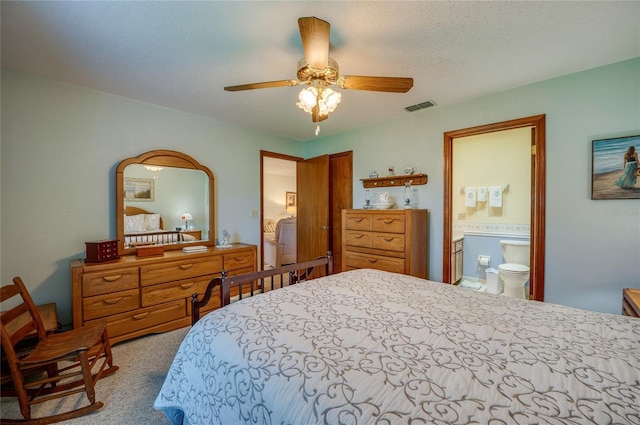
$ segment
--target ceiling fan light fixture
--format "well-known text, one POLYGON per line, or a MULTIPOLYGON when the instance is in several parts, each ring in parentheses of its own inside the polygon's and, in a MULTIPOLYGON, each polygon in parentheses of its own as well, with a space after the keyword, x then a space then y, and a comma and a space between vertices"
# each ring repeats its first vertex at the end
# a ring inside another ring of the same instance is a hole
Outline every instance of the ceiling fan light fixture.
POLYGON ((319 115, 325 116, 333 112, 341 101, 341 93, 328 88, 318 90, 316 87, 311 86, 303 89, 300 91, 296 105, 308 114, 313 114, 313 110, 317 105, 319 115))

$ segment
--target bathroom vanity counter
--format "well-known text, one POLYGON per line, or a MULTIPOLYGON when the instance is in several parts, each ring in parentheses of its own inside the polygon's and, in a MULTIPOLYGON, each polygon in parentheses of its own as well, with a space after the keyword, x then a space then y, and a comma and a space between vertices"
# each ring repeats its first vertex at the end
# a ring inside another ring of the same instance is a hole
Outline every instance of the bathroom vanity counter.
POLYGON ((640 289, 626 288, 623 290, 622 313, 623 315, 640 318, 640 289))

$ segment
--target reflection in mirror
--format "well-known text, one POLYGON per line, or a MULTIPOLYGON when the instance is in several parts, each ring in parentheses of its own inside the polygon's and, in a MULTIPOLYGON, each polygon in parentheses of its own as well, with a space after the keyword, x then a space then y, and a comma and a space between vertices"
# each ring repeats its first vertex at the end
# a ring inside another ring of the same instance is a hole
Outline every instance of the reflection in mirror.
POLYGON ((208 239, 209 205, 208 190, 208 177, 203 171, 169 167, 151 167, 138 164, 132 164, 127 166, 124 172, 124 201, 125 211, 124 240, 125 248, 132 248, 138 244, 151 243, 173 244, 194 242, 208 239))
POLYGON ((138 245, 161 244, 165 250, 175 250, 194 243, 207 246, 214 245, 211 235, 215 235, 214 222, 214 177, 211 171, 186 154, 167 150, 158 150, 145 153, 137 157, 123 160, 116 169, 116 228, 118 243, 118 251, 120 255, 135 253, 138 245))

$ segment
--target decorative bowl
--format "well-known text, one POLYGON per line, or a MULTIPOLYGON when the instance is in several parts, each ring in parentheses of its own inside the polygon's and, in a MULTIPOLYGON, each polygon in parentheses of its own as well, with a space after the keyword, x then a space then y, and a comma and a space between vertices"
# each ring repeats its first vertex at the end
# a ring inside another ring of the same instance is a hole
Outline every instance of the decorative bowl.
POLYGON ((394 204, 393 202, 388 202, 386 203, 373 203, 372 206, 375 209, 391 209, 394 204))

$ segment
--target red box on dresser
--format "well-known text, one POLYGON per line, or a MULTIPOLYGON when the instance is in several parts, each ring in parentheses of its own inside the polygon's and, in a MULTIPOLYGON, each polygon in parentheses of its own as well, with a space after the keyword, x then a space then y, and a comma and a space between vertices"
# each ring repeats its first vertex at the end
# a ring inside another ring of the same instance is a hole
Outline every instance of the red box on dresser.
POLYGON ((106 261, 114 259, 119 258, 118 251, 117 240, 98 240, 100 241, 85 242, 86 248, 86 262, 99 262, 106 261))

